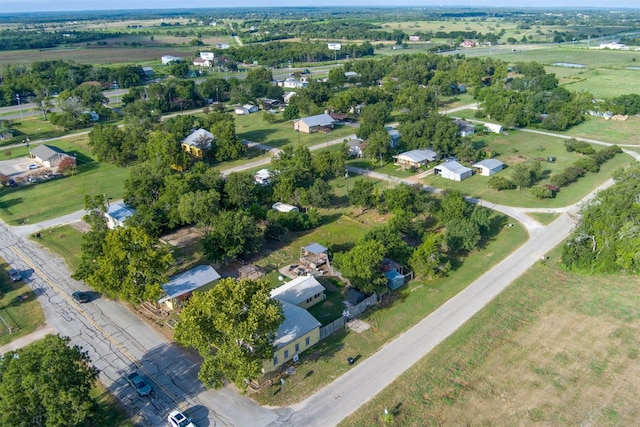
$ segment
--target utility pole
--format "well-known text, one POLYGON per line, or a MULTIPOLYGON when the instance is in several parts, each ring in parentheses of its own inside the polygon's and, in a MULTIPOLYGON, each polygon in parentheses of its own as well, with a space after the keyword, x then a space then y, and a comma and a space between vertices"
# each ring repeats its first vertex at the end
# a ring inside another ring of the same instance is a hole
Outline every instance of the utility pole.
POLYGON ((23 121, 23 115, 21 107, 20 97, 19 94, 16 94, 16 97, 20 113, 21 120, 21 124, 23 121))

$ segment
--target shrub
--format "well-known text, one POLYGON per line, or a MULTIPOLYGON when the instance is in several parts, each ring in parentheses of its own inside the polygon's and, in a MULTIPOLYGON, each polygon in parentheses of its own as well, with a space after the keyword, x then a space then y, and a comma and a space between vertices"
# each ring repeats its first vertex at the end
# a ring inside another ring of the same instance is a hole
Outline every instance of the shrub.
POLYGON ((511 189, 515 189, 515 185, 513 182, 506 178, 498 176, 492 176, 488 181, 488 187, 499 191, 504 190, 511 189))
POLYGON ((535 197, 539 199, 552 198, 554 197, 554 192, 549 188, 544 186, 536 185, 531 188, 531 192, 535 197))
POLYGON ((582 170, 585 171, 596 173, 599 171, 599 165, 597 161, 591 156, 589 157, 584 157, 579 159, 573 163, 573 166, 582 170))

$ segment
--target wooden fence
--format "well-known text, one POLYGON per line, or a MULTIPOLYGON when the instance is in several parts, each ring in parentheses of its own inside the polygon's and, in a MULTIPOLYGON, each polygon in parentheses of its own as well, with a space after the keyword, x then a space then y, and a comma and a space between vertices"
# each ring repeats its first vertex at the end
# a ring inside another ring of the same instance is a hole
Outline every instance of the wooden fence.
POLYGON ((342 316, 326 326, 320 328, 320 340, 322 340, 345 327, 347 321, 352 318, 356 317, 366 310, 370 306, 377 304, 378 300, 378 296, 375 293, 355 306, 347 303, 347 310, 350 316, 342 316))

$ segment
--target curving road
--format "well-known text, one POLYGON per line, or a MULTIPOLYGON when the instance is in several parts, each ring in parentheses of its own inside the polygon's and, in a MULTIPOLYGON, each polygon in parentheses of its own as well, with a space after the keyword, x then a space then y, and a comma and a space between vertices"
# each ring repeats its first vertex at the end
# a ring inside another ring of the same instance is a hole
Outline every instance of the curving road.
MULTIPOLYGON (((566 238, 572 229, 579 204, 557 210, 561 216, 548 226, 543 226, 525 214, 535 210, 486 204, 483 200, 484 205, 505 213, 523 222, 531 238, 517 250, 433 313, 368 358, 357 363, 351 370, 304 401, 289 408, 262 408, 232 387, 217 391, 206 391, 197 379, 198 356, 168 342, 120 304, 101 297, 81 306, 68 297, 73 290, 87 290, 85 285, 70 278, 69 272, 60 260, 27 239, 24 235, 39 229, 37 224, 25 228, 9 227, 0 223, 0 254, 14 267, 25 273, 27 283, 34 289, 46 315, 48 325, 88 351, 93 363, 101 370, 100 379, 117 398, 145 425, 163 425, 168 412, 178 407, 186 410, 199 426, 330 426, 338 423, 378 393, 475 314, 532 265, 566 238), (135 368, 153 380, 156 392, 151 398, 139 398, 126 384, 122 377, 135 368)), ((75 221, 80 213, 75 213, 58 221, 75 221)), ((328 144, 341 143, 343 137, 328 144)), ((397 178, 386 177, 395 182, 402 181, 397 178)), ((316 148, 326 147, 327 143, 321 143, 316 148)), ((248 164, 245 168, 254 168, 256 164, 248 164)), ((600 188, 611 185, 609 181, 600 188)))

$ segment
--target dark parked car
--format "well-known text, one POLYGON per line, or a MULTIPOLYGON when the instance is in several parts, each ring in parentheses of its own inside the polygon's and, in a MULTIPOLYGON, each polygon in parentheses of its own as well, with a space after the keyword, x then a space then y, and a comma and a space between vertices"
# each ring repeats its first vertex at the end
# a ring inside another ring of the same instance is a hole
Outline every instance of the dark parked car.
POLYGON ((10 269, 8 272, 9 275, 12 281, 15 282, 20 281, 22 278, 22 276, 19 271, 18 271, 14 269, 10 269))
POLYGON ((90 296, 88 293, 84 292, 77 291, 72 293, 72 297, 79 303, 85 303, 90 301, 90 296))
POLYGON ((135 372, 127 376, 127 380, 130 385, 135 389, 140 396, 148 396, 152 391, 152 387, 147 383, 144 380, 138 373, 135 372))

